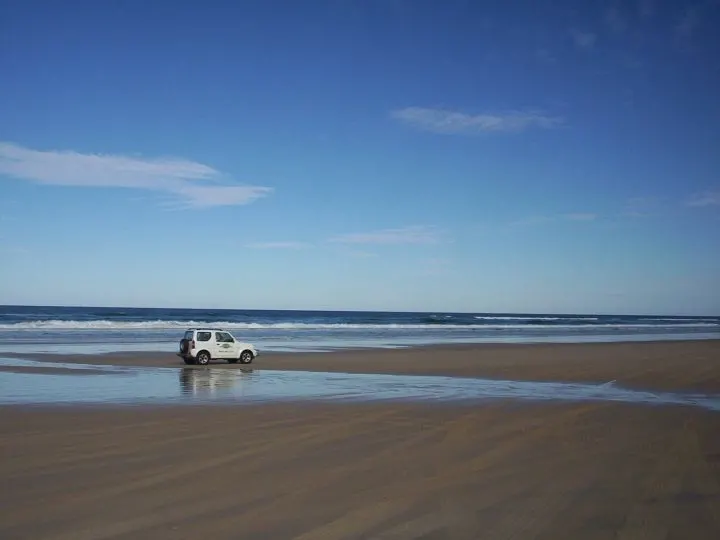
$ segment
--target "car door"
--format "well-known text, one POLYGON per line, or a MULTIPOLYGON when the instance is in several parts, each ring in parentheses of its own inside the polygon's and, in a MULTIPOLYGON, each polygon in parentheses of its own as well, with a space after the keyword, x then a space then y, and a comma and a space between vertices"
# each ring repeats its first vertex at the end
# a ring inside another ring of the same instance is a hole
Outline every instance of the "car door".
POLYGON ((236 352, 235 341, 229 333, 219 331, 215 333, 215 340, 217 344, 217 350, 218 352, 216 357, 226 359, 236 357, 236 352))
POLYGON ((202 350, 207 350, 213 358, 216 356, 217 350, 213 333, 209 331, 197 331, 196 336, 195 353, 196 353, 202 350))

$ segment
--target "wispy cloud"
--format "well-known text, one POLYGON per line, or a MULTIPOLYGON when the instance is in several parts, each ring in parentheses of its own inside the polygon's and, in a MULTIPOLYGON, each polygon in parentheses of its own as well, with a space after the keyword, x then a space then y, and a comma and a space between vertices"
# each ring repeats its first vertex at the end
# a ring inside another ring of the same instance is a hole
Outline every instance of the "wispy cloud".
POLYGON ((267 249, 290 250, 297 250, 311 247, 311 244, 305 242, 287 241, 278 241, 274 242, 260 242, 245 244, 245 247, 253 249, 267 249))
POLYGON ((686 203, 686 205, 692 207, 720 206, 720 191, 707 191, 705 192, 696 194, 689 199, 686 203))
POLYGON ((588 50, 593 48, 597 40, 596 34, 589 32, 582 31, 575 29, 570 31, 571 36, 576 47, 580 49, 588 50))
POLYGON ((421 263, 419 267, 421 271, 421 274, 429 276, 436 276, 446 274, 451 267, 451 261, 443 258, 431 258, 421 263))
POLYGON ((202 208, 221 206, 232 206, 243 205, 251 203, 270 194, 273 190, 271 188, 255 186, 243 186, 223 185, 205 186, 192 185, 180 187, 178 190, 169 190, 179 196, 181 200, 179 206, 202 208))
POLYGON ((349 244, 433 244, 441 242, 441 233, 436 227, 430 226, 408 226, 400 228, 387 229, 363 233, 355 233, 339 235, 329 239, 330 242, 349 244))
POLYGON ((657 212, 662 202, 656 197, 634 197, 625 202, 623 215, 630 217, 635 217, 639 218, 651 216, 657 212))
POLYGON ((532 226, 541 225, 555 220, 554 218, 547 216, 537 215, 523 218, 510 222, 508 225, 512 227, 523 226, 532 226))
POLYGON ((560 216, 561 220, 562 219, 573 221, 593 221, 597 219, 597 215, 593 213, 571 213, 569 214, 565 214, 560 216))
POLYGON ((577 222, 586 222, 595 221, 598 217, 598 215, 594 213, 584 212, 574 212, 576 213, 571 213, 552 215, 542 215, 532 216, 512 222, 511 221, 510 226, 533 226, 556 222, 568 221, 577 222))
POLYGON ((85 154, 73 151, 36 150, 9 143, 0 143, 0 174, 44 184, 59 186, 127 188, 149 190, 171 194, 178 203, 196 208, 247 204, 272 193, 273 189, 268 187, 230 184, 224 174, 204 164, 179 158, 143 158, 119 155, 97 154, 85 154))
POLYGON ((534 51, 534 56, 537 61, 542 63, 549 64, 553 64, 557 62, 557 59, 548 48, 539 48, 534 51))
POLYGON ((360 250, 344 250, 343 253, 348 256, 356 258, 374 258, 378 256, 378 254, 373 252, 366 251, 360 250))
POLYGON ((395 119, 418 129, 439 134, 463 134, 467 135, 490 132, 520 132, 530 128, 552 128, 564 123, 562 118, 550 116, 539 112, 530 112, 514 111, 503 113, 471 114, 443 109, 418 107, 409 107, 392 111, 391 116, 395 119))

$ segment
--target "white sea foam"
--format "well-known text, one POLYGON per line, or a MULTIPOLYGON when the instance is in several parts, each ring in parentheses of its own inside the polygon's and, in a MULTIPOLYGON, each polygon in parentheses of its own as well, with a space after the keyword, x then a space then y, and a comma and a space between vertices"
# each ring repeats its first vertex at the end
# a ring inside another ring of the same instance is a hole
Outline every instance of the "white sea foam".
POLYGON ((675 324, 614 323, 600 324, 475 324, 373 324, 339 323, 324 324, 292 322, 278 323, 247 323, 224 321, 215 322, 187 320, 125 321, 97 320, 82 321, 70 320, 45 320, 39 321, 0 324, 0 331, 30 331, 117 330, 169 330, 201 327, 252 330, 417 330, 489 330, 522 329, 528 330, 539 329, 572 329, 593 328, 597 329, 668 328, 706 328, 711 327, 720 328, 719 324, 706 322, 675 324))
POLYGON ((531 320, 534 321, 549 321, 566 320, 589 321, 595 321, 600 320, 596 317, 586 316, 550 317, 544 317, 528 315, 529 316, 474 316, 475 319, 482 320, 512 320, 527 321, 531 320))

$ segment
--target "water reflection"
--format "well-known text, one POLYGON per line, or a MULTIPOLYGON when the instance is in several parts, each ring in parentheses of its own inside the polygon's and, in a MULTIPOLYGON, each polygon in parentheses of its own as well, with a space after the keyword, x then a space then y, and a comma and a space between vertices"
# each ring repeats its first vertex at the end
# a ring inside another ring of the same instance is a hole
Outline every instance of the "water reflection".
POLYGON ((181 368, 179 375, 180 385, 181 391, 184 395, 209 398, 221 394, 226 394, 231 393, 235 395, 242 395, 243 384, 248 384, 250 380, 250 376, 255 370, 246 368, 230 369, 186 368, 181 368))

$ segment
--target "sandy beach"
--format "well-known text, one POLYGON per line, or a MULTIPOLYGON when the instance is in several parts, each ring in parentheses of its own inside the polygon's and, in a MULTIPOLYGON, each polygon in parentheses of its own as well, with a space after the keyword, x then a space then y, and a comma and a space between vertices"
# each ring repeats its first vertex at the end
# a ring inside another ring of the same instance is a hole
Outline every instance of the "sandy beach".
MULTIPOLYGON (((342 404, 292 403, 244 406, 162 407, 0 407, 0 477, 0 539, 92 540, 149 538, 428 539, 526 538, 541 539, 670 538, 715 539, 720 537, 720 413, 689 407, 629 405, 606 403, 532 403, 503 400, 479 404, 367 403, 342 404)), ((253 365, 254 369, 310 370, 459 375, 510 379, 602 382, 609 380, 639 388, 720 392, 720 341, 586 345, 494 345, 290 355, 262 355, 253 365)), ((121 354, 92 357, 37 357, 46 360, 165 366, 182 364, 173 354, 121 354)), ((219 363, 217 369, 238 369, 219 363)))

